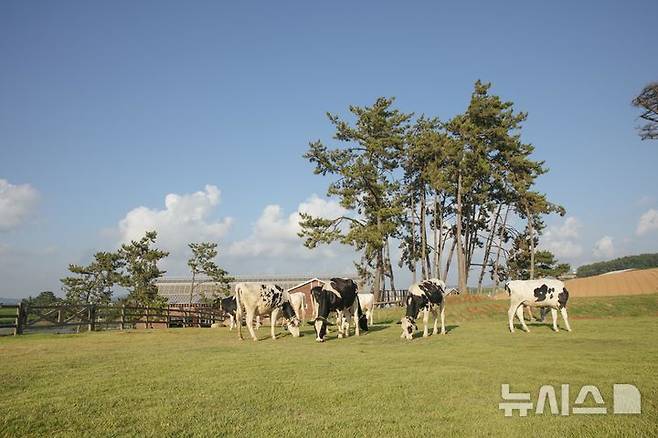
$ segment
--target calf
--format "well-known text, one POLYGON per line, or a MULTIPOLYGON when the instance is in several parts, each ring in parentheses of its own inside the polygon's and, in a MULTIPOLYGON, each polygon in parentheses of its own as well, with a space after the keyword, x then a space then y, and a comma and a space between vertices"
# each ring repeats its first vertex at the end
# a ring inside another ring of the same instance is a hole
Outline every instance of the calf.
POLYGON ((359 293, 358 297, 361 309, 366 315, 369 324, 372 325, 374 324, 374 294, 370 293, 359 293))
POLYGON ((434 317, 433 335, 438 333, 438 316, 436 308, 438 305, 441 310, 442 329, 440 333, 445 334, 444 319, 444 296, 453 291, 446 292, 445 284, 441 279, 433 278, 412 284, 409 288, 406 300, 406 311, 405 316, 401 319, 402 331, 401 338, 405 338, 409 340, 413 339, 413 332, 417 329, 416 320, 420 311, 424 312, 423 320, 424 324, 423 338, 428 336, 428 322, 430 312, 434 317))
POLYGON ((505 287, 510 297, 510 307, 508 311, 509 332, 514 332, 513 321, 515 314, 521 322, 523 330, 529 332, 523 317, 523 310, 524 306, 531 307, 541 307, 542 318, 546 309, 550 309, 552 315, 553 325, 553 330, 558 332, 557 319, 557 311, 559 309, 565 324, 567 331, 571 331, 566 308, 569 294, 563 282, 555 279, 540 279, 536 280, 516 280, 507 282, 505 287))
POLYGON ((367 320, 361 309, 357 292, 357 285, 353 280, 344 278, 333 278, 322 286, 317 286, 312 289, 312 294, 317 303, 317 313, 314 324, 317 342, 324 342, 327 330, 329 313, 335 311, 338 313, 338 338, 349 336, 349 329, 350 319, 354 317, 355 323, 355 335, 360 336, 360 330, 368 331, 367 320))
MULTIPOLYGON (((299 336, 299 320, 296 316, 289 300, 289 295, 281 287, 271 284, 245 283, 238 283, 236 286, 235 299, 236 297, 236 319, 240 322, 243 309, 246 314, 245 320, 252 339, 257 340, 252 324, 255 316, 261 316, 270 315, 271 335, 272 339, 276 339, 274 329, 279 311, 281 311, 288 329, 294 338, 299 336)), ((238 334, 240 339, 243 339, 241 329, 241 324, 238 324, 238 334)))
POLYGON ((297 317, 303 325, 304 321, 304 314, 307 307, 306 302, 305 294, 302 292, 297 292, 295 293, 289 294, 290 298, 290 303, 297 317))

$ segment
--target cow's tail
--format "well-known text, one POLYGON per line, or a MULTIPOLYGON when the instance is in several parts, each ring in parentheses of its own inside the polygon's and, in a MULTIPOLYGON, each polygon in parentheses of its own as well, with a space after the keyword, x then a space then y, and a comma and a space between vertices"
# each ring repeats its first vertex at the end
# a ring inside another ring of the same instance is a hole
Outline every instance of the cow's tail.
POLYGON ((362 311, 358 295, 358 293, 357 292, 355 302, 356 300, 356 310, 358 318, 358 322, 360 330, 368 331, 368 323, 366 315, 362 311))
POLYGON ((242 310, 240 301, 241 299, 240 294, 241 296, 241 288, 239 284, 236 287, 235 295, 236 305, 235 317, 235 321, 237 325, 239 339, 244 339, 241 332, 242 322, 242 310))

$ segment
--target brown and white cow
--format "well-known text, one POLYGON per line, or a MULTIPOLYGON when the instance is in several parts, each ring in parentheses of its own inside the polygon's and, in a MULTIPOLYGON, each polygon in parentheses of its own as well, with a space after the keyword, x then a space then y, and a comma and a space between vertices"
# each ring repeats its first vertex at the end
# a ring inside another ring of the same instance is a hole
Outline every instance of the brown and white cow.
POLYGON ((535 280, 515 280, 507 282, 505 287, 509 294, 510 298, 510 306, 508 312, 509 331, 514 333, 513 319, 516 314, 521 323, 522 328, 527 332, 530 332, 523 318, 523 310, 524 306, 531 307, 538 307, 542 308, 542 317, 545 309, 550 309, 553 322, 553 330, 558 332, 557 319, 557 313, 559 308, 566 327, 567 331, 571 331, 566 308, 569 294, 563 282, 555 279, 539 279, 535 280))
MULTIPOLYGON (((242 312, 246 313, 245 321, 251 336, 254 341, 258 340, 254 332, 252 325, 255 316, 270 316, 271 334, 272 339, 276 339, 274 328, 279 312, 281 312, 288 329, 293 337, 299 337, 300 332, 299 327, 300 323, 290 303, 289 294, 280 287, 273 284, 249 283, 238 283, 236 286, 235 296, 236 300, 236 318, 238 322, 241 321, 242 312)), ((241 331, 241 324, 238 323, 238 334, 240 339, 243 339, 241 331)))

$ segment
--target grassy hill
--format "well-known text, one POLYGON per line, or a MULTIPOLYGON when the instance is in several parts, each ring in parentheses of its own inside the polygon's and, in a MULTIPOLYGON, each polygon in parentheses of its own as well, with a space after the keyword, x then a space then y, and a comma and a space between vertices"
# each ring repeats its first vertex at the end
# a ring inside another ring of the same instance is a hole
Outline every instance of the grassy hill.
POLYGON ((380 311, 376 316, 378 323, 364 336, 338 340, 333 332, 326 344, 315 343, 310 326, 306 326, 303 337, 295 340, 283 332, 275 342, 267 338, 268 329, 259 331, 261 342, 241 341, 227 329, 182 329, 99 332, 74 335, 38 334, 0 338, 3 408, 0 414, 0 436, 77 436, 91 433, 103 436, 345 436, 546 436, 656 436, 658 432, 658 345, 656 341, 658 296, 575 299, 571 306, 573 332, 553 333, 547 325, 531 325, 532 333, 507 333, 505 315, 506 302, 459 297, 450 303, 447 312, 448 335, 400 341, 399 308, 380 311), (559 384, 570 383, 572 403, 581 385, 597 385, 609 410, 612 406, 612 384, 630 382, 639 388, 643 396, 642 415, 572 415, 568 417, 530 414, 526 417, 505 418, 499 406, 502 383, 510 383, 513 391, 530 391, 535 402, 541 384, 554 385, 560 398, 559 384))

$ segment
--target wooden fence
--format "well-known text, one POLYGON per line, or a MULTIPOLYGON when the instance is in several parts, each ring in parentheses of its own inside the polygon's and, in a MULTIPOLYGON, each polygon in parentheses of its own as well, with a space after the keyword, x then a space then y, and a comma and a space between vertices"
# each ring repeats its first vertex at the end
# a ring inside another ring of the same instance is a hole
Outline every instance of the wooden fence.
POLYGON ((374 306, 381 307, 393 306, 397 305, 400 306, 404 304, 406 297, 407 293, 408 293, 407 289, 397 289, 395 290, 382 290, 380 296, 380 301, 376 302, 374 306))
POLYGON ((210 307, 193 307, 171 306, 159 308, 151 307, 96 305, 70 305, 30 306, 22 303, 17 305, 0 305, 0 329, 11 329, 14 335, 22 334, 27 330, 62 328, 72 327, 77 331, 92 331, 100 329, 114 329, 168 327, 198 327, 209 326, 216 322, 223 321, 225 315, 220 310, 210 307))

